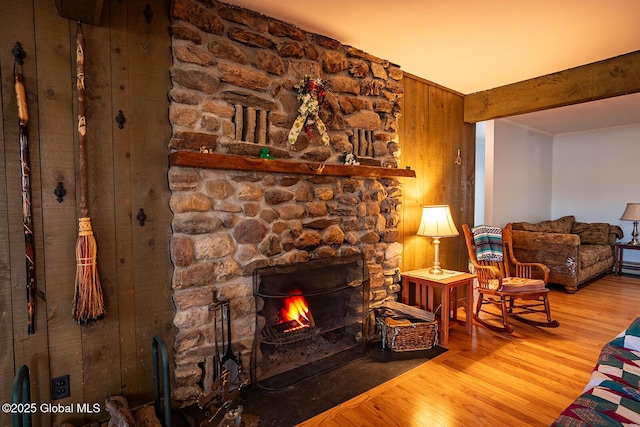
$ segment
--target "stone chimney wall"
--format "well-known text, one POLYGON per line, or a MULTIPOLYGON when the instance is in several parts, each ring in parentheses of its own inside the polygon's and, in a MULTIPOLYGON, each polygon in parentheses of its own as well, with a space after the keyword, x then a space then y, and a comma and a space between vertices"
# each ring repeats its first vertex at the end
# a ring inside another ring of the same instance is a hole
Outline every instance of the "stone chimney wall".
MULTIPOLYGON (((171 11, 172 65, 169 117, 174 131, 169 145, 170 151, 191 151, 258 157, 264 148, 276 159, 323 164, 343 164, 345 153, 355 153, 363 165, 398 167, 399 148, 396 135, 402 92, 398 82, 403 76, 398 66, 324 36, 308 33, 291 25, 251 11, 211 0, 174 0, 171 11), (317 132, 309 136, 303 130, 293 146, 286 139, 299 111, 294 86, 306 76, 319 77, 332 86, 319 112, 330 137, 330 145, 323 145, 317 132)), ((362 253, 370 276, 370 305, 375 308, 387 299, 397 299, 402 244, 398 243, 402 187, 396 178, 345 177, 223 170, 171 166, 169 173, 173 217, 171 250, 174 272, 172 283, 176 313, 173 321, 178 330, 175 344, 175 400, 186 403, 198 398, 208 374, 206 364, 215 347, 210 305, 219 300, 231 301, 233 351, 241 352, 245 371, 249 371, 255 331, 256 311, 251 273, 257 268, 362 253)))

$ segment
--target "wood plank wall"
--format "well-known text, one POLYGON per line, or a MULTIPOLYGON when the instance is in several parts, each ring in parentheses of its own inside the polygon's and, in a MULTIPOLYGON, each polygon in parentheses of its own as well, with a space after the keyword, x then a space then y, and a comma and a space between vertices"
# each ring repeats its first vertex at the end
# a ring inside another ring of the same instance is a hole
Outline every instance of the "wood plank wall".
MULTIPOLYGON (((75 21, 59 16, 53 0, 37 0, 0 3, 0 74, 1 78, 0 171, 4 177, 0 185, 0 402, 10 402, 14 372, 24 363, 30 368, 32 401, 38 403, 99 403, 103 408, 105 396, 124 394, 134 406, 151 400, 154 392, 151 353, 153 335, 160 334, 171 352, 175 332, 172 323, 174 308, 171 299, 169 245, 171 222, 167 176, 167 147, 171 132, 168 119, 169 70, 171 63, 168 10, 169 0, 138 1, 105 1, 100 26, 84 24, 86 62, 89 193, 89 209, 98 246, 98 263, 106 304, 106 318, 93 326, 81 327, 71 319, 75 269, 75 243, 77 236, 76 185, 77 155, 75 73, 75 21), (14 57, 10 53, 16 41, 21 42, 27 54, 23 65, 30 117, 31 190, 36 246, 37 283, 44 297, 37 300, 36 333, 27 336, 24 254, 17 112, 13 82, 14 57), (71 397, 51 402, 50 378, 69 373, 71 397), (52 192, 60 181, 68 193, 60 204, 52 192), (127 119, 123 129, 113 120, 120 109, 127 119), (141 208, 148 217, 143 227, 139 225, 135 217, 141 208), (143 12, 148 3, 154 15, 148 24, 143 12)), ((54 415, 38 411, 33 419, 36 426, 48 426, 65 420, 80 424, 105 417, 104 409, 101 414, 54 415)), ((0 413, 0 425, 11 425, 11 415, 0 413)))
MULTIPOLYGON (((52 403, 103 403, 106 396, 124 394, 135 406, 152 398, 152 336, 160 333, 171 353, 174 332, 170 282, 169 242, 171 230, 167 176, 167 146, 171 132, 168 120, 169 69, 171 65, 168 10, 170 0, 106 0, 100 26, 84 25, 86 48, 89 196, 89 208, 98 245, 98 262, 107 308, 106 319, 91 327, 79 327, 71 318, 75 271, 77 142, 75 116, 75 21, 58 16, 54 0, 36 0, 0 3, 0 74, 1 78, 0 171, 5 177, 0 186, 0 402, 10 402, 12 378, 19 365, 30 366, 32 402, 50 403, 50 378, 69 373, 72 396, 52 403), (20 40, 27 54, 23 68, 29 104, 33 207, 38 285, 46 300, 38 299, 36 334, 27 336, 24 258, 17 110, 13 85, 13 45, 20 40), (60 204, 52 193, 60 181, 68 193, 60 204), (121 130, 114 119, 120 109, 128 119, 121 130), (144 226, 139 226, 135 216, 141 208, 147 216, 144 226), (148 24, 143 11, 148 3, 154 15, 148 24)), ((463 96, 408 74, 403 80, 405 94, 399 132, 402 166, 410 166, 417 172, 417 179, 402 178, 404 189, 401 241, 406 246, 402 270, 429 266, 434 258, 430 240, 415 236, 423 204, 450 204, 456 226, 473 221, 474 126, 463 123, 463 96), (462 165, 453 163, 460 148, 462 165)), ((443 267, 466 269, 466 251, 462 237, 442 240, 443 267)), ((58 415, 35 413, 34 426, 48 426, 65 420, 80 424, 105 417, 105 413, 94 415, 58 415)), ((10 415, 0 413, 0 425, 10 425, 10 415)))
MULTIPOLYGON (((404 250, 401 270, 405 271, 432 266, 434 254, 432 239, 416 236, 421 216, 422 205, 448 204, 459 233, 463 223, 473 224, 474 213, 475 159, 475 125, 464 122, 464 96, 418 77, 406 74, 403 80, 404 94, 398 134, 401 148, 401 167, 410 166, 416 173, 417 179, 403 178, 403 208, 400 232, 404 250), (455 164, 459 149, 461 160, 460 165, 455 164)), ((464 238, 459 236, 454 238, 441 238, 440 252, 442 268, 467 271, 468 258, 464 238)))

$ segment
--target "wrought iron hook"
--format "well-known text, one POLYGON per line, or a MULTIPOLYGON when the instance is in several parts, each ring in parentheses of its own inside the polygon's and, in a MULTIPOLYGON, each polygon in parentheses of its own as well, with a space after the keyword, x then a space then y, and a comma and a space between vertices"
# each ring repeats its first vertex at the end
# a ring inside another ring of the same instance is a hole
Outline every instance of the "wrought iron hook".
POLYGON ((122 110, 119 110, 117 115, 116 116, 115 120, 118 124, 119 129, 123 129, 126 122, 126 118, 122 110))
POLYGON ((63 185, 63 181, 59 181, 54 191, 54 196, 55 194, 59 203, 63 202, 63 199, 66 194, 66 191, 63 185))
POLYGON ((23 61, 26 56, 26 54, 22 47, 21 43, 20 42, 16 42, 13 49, 12 48, 12 53, 15 58, 16 63, 19 65, 23 65, 23 61))
POLYGON ((146 220, 147 217, 142 208, 140 208, 138 213, 136 217, 140 226, 144 226, 144 224, 146 220))

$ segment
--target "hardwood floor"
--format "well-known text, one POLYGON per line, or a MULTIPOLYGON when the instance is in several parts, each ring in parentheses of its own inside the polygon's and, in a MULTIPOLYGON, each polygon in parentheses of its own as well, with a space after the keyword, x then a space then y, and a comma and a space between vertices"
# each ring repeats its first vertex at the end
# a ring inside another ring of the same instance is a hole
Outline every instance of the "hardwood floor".
POLYGON ((576 294, 568 294, 561 288, 552 288, 550 298, 553 317, 560 322, 560 327, 553 329, 538 328, 514 321, 515 332, 511 334, 497 334, 475 323, 471 335, 466 335, 462 325, 452 328, 447 352, 394 379, 301 424, 302 427, 415 426, 547 426, 554 421, 558 414, 580 394, 587 382, 602 346, 627 327, 640 313, 640 277, 607 275, 581 288, 576 294))

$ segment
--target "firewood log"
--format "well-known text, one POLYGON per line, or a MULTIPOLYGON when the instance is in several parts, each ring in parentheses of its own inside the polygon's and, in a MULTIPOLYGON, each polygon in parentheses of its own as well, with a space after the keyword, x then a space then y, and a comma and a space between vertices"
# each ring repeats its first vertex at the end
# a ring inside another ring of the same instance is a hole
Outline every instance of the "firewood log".
POLYGON ((135 414, 135 421, 138 427, 162 427, 160 422, 155 413, 155 408, 152 406, 144 406, 138 410, 135 414))
POLYGON ((135 420, 128 406, 127 400, 122 396, 113 396, 105 399, 105 409, 110 415, 110 419, 107 427, 137 427, 135 420))
POLYGON ((261 421, 259 417, 255 415, 251 414, 242 414, 241 417, 241 423, 242 427, 258 427, 261 421))

